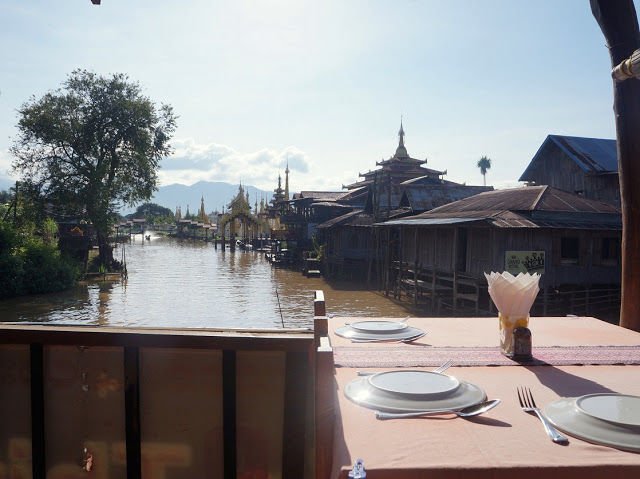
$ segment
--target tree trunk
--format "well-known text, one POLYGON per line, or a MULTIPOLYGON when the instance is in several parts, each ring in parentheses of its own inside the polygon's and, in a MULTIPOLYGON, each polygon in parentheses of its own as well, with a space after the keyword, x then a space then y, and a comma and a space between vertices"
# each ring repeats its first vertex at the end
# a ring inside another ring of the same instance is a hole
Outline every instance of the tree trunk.
POLYGON ((108 271, 112 271, 120 268, 116 268, 113 256, 113 249, 108 241, 108 236, 101 231, 97 231, 97 236, 99 251, 100 264, 104 266, 108 271))
MULTIPOLYGON (((622 290, 620 320, 620 325, 640 332, 640 190, 637 186, 637 180, 640 176, 640 79, 630 79, 622 82, 614 82, 614 110, 617 134, 617 149, 623 225, 622 240, 622 290)), ((592 12, 604 35, 608 46, 613 67, 629 57, 636 49, 640 48, 640 36, 635 8, 632 0, 590 0, 592 12)))

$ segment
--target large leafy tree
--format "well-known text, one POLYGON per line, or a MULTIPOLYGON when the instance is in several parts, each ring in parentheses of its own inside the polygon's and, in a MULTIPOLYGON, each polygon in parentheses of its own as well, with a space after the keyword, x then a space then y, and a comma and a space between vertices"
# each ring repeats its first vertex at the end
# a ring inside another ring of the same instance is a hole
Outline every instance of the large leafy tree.
POLYGON ((176 118, 171 107, 164 104, 157 106, 143 94, 140 85, 123 74, 114 74, 108 77, 84 70, 77 70, 72 72, 59 89, 46 93, 41 98, 31 97, 19 110, 18 135, 10 149, 16 158, 12 166, 26 181, 41 192, 60 212, 85 215, 93 224, 97 234, 101 264, 108 268, 113 267, 113 254, 107 240, 110 229, 116 217, 115 212, 122 205, 132 206, 139 202, 148 200, 157 188, 157 172, 161 159, 171 153, 170 140, 175 130, 176 118))

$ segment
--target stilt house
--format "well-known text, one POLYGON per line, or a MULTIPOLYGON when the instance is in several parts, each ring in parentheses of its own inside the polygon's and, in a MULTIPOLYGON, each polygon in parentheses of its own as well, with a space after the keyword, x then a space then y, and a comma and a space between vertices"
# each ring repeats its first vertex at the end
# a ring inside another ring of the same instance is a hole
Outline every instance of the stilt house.
POLYGON ((593 290, 606 290, 611 304, 615 304, 619 293, 620 269, 621 216, 618 208, 611 204, 592 200, 548 186, 531 186, 486 192, 436 208, 425 213, 377 224, 385 231, 388 238, 397 238, 400 248, 388 248, 385 259, 386 270, 385 289, 397 296, 407 293, 417 302, 423 299, 435 309, 445 306, 455 310, 467 304, 475 315, 481 309, 490 310, 483 273, 492 271, 531 272, 542 273, 540 302, 547 310, 545 314, 552 313, 553 294, 565 291, 580 292, 584 307, 584 295, 593 290))
POLYGON ((616 140, 609 139, 587 138, 556 135, 548 135, 531 161, 519 179, 530 184, 546 185, 597 200, 612 203, 620 207, 620 196, 616 144, 616 140))

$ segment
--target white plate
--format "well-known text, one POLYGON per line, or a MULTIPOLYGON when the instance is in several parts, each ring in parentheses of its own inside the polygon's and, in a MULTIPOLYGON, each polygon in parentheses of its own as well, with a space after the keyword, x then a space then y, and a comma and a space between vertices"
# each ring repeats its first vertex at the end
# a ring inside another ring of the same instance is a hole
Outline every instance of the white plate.
POLYGON ((372 409, 390 412, 432 411, 460 409, 473 405, 486 400, 486 394, 479 386, 463 381, 459 381, 459 386, 449 393, 435 396, 416 396, 393 393, 381 390, 371 385, 369 381, 370 377, 364 377, 353 380, 345 386, 345 396, 357 404, 372 409))
POLYGON ((640 397, 627 395, 608 393, 610 394, 592 394, 576 398, 576 406, 580 412, 601 420, 612 422, 620 425, 640 427, 640 397))
POLYGON ((408 327, 407 323, 397 321, 383 320, 368 320, 364 321, 360 321, 352 323, 348 326, 357 331, 367 333, 390 333, 402 331, 408 327))
POLYGON ((350 326, 343 326, 335 330, 335 333, 340 336, 350 339, 363 340, 398 340, 407 339, 424 334, 424 331, 418 328, 408 326, 401 330, 393 332, 376 332, 372 333, 359 331, 354 329, 350 326))
POLYGON ((437 396, 446 396, 452 394, 459 386, 459 381, 454 377, 443 374, 428 371, 410 370, 402 370, 398 371, 388 371, 375 374, 368 377, 370 385, 379 390, 387 393, 401 395, 410 396, 416 398, 434 398, 437 396))
MULTIPOLYGON (((633 420, 628 423, 622 423, 618 420, 614 421, 600 418, 595 416, 617 417, 608 413, 603 413, 600 407, 603 400, 605 403, 611 399, 600 399, 596 400, 590 399, 599 396, 616 396, 614 393, 605 395, 589 395, 578 398, 562 398, 547 405, 543 410, 550 421, 559 429, 575 437, 593 443, 630 451, 640 452, 640 426, 632 425, 638 420, 633 420), (590 412, 585 412, 584 408, 590 412)), ((636 400, 628 401, 623 399, 622 404, 636 404, 636 400)), ((623 414, 623 420, 628 421, 627 416, 623 414)), ((614 402, 610 404, 613 408, 617 407, 614 402)), ((627 398, 633 398, 633 396, 623 396, 627 398)))

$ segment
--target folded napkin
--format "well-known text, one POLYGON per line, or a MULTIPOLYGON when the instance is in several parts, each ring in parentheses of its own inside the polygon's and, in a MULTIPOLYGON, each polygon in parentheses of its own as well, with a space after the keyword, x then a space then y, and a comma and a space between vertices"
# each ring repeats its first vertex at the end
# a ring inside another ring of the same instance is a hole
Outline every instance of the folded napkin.
POLYGON ((510 272, 497 273, 492 271, 489 275, 485 273, 488 283, 488 292, 499 312, 501 341, 501 346, 504 354, 513 354, 513 329, 517 327, 528 327, 529 313, 539 291, 539 274, 520 273, 515 277, 510 272))
POLYGON ((505 316, 517 318, 528 316, 532 305, 539 291, 539 274, 520 273, 515 277, 510 272, 497 273, 492 271, 489 275, 485 273, 488 283, 488 291, 499 312, 505 316))

